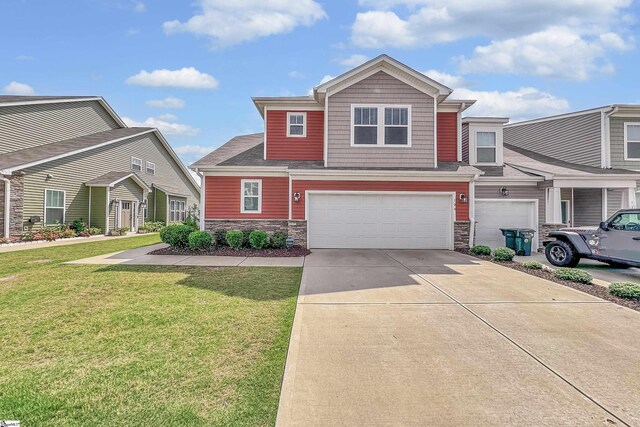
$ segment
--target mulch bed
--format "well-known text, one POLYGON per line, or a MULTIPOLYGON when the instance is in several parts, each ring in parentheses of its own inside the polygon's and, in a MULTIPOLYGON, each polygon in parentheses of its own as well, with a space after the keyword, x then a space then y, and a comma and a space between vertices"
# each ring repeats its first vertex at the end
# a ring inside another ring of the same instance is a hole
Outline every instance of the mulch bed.
POLYGON ((552 272, 543 269, 539 270, 531 269, 524 267, 521 263, 515 262, 496 262, 492 260, 490 256, 480 256, 469 253, 468 250, 457 250, 460 252, 482 260, 492 262, 502 266, 508 267, 516 270, 572 288, 582 292, 640 312, 640 301, 620 298, 610 294, 607 288, 594 284, 590 285, 557 279, 552 272))
POLYGON ((152 255, 177 255, 200 256, 225 256, 248 257, 299 257, 308 255, 312 252, 307 249, 299 246, 294 246, 289 249, 285 248, 277 249, 261 249, 243 248, 238 251, 226 246, 218 246, 206 251, 201 251, 195 252, 185 248, 176 248, 168 247, 152 251, 147 254, 152 255))

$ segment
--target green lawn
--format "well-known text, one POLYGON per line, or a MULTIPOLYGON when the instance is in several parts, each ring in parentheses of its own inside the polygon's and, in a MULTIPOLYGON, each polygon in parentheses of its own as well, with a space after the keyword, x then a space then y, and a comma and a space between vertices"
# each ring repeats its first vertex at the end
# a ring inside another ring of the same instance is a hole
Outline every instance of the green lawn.
POLYGON ((23 426, 170 425, 272 425, 275 420, 282 377, 301 273, 300 268, 233 268, 215 269, 184 267, 62 265, 66 261, 157 243, 157 234, 131 238, 0 254, 0 419, 20 419, 23 426))

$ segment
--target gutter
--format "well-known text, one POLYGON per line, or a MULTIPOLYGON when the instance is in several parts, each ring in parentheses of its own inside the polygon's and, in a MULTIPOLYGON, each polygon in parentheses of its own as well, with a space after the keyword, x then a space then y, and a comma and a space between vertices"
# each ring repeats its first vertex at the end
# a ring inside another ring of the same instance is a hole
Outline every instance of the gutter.
POLYGON ((4 238, 9 238, 10 230, 10 199, 11 181, 4 176, 1 178, 4 182, 4 207, 3 234, 4 238))
POLYGON ((475 217, 475 183, 479 176, 480 175, 475 175, 471 180, 469 184, 469 200, 470 204, 469 209, 470 235, 469 233, 469 247, 472 247, 475 240, 475 222, 476 224, 475 217))
POLYGON ((605 168, 611 168, 611 150, 610 121, 610 117, 614 114, 618 112, 619 108, 618 106, 614 106, 608 113, 603 112, 603 117, 604 119, 602 123, 603 127, 602 131, 604 135, 603 142, 603 162, 605 168))
POLYGON ((462 102, 457 114, 457 161, 460 162, 462 161, 462 134, 461 136, 462 130, 462 113, 466 108, 466 102, 462 102))

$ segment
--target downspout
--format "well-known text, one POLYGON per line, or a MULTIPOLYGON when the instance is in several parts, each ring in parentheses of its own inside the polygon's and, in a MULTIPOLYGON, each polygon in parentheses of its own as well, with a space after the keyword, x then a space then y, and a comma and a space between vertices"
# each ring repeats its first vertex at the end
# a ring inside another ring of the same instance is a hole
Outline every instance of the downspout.
POLYGON ((475 239, 475 183, 479 175, 475 174, 473 178, 471 179, 469 187, 469 217, 470 225, 469 246, 472 247, 474 243, 475 239))
POLYGON ((457 113, 457 161, 460 162, 462 161, 462 134, 461 136, 462 131, 461 116, 466 106, 466 102, 462 102, 460 108, 457 113))
POLYGON ((88 221, 88 226, 91 227, 91 219, 92 201, 92 187, 89 187, 89 202, 88 221))
POLYGON ((604 168, 611 168, 611 158, 610 123, 610 118, 613 114, 618 113, 619 107, 615 106, 612 110, 604 115, 604 120, 603 127, 602 131, 604 136, 604 168))
POLYGON ((4 207, 3 236, 8 239, 10 236, 10 200, 11 182, 7 177, 2 176, 2 180, 4 181, 4 207))
POLYGON ((201 175, 197 168, 196 172, 201 178, 200 193, 200 231, 205 231, 205 191, 206 185, 205 180, 206 176, 203 171, 201 175))

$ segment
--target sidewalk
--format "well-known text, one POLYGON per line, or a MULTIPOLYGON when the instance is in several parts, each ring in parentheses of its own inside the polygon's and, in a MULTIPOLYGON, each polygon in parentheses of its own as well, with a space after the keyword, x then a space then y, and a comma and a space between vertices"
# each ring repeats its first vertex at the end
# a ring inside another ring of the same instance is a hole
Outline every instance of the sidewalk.
POLYGON ((82 238, 64 239, 50 242, 42 241, 25 244, 20 244, 0 247, 0 253, 19 251, 52 247, 59 246, 63 246, 84 243, 98 242, 106 240, 111 240, 135 237, 144 236, 149 234, 142 234, 130 233, 124 236, 102 236, 82 238))
POLYGON ((109 265, 122 264, 127 265, 196 266, 219 267, 231 266, 250 267, 303 267, 305 257, 246 257, 212 256, 166 255, 148 255, 149 252, 169 246, 163 243, 145 247, 87 258, 69 262, 65 264, 78 264, 109 265))

